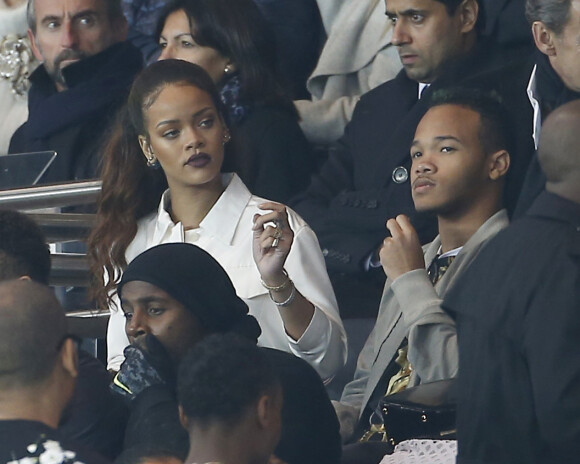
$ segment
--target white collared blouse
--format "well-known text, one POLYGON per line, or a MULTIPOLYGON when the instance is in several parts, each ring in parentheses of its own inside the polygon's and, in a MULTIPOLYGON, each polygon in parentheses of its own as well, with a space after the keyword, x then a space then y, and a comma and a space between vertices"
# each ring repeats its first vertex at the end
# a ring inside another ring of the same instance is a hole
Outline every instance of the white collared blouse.
MULTIPOLYGON (((212 255, 226 271, 232 281, 237 293, 248 305, 249 311, 258 321, 263 331, 257 343, 262 346, 274 348, 292 353, 306 361, 315 368, 323 380, 328 380, 345 364, 347 352, 346 335, 339 314, 336 299, 327 273, 324 260, 315 234, 299 215, 288 208, 289 225, 296 235, 284 266, 299 292, 315 306, 315 312, 309 325, 299 340, 295 340, 286 334, 280 313, 260 281, 260 275, 252 254, 252 229, 254 213, 264 214, 256 206, 267 200, 253 196, 236 174, 224 174, 222 179, 227 188, 200 224, 199 228, 185 231, 181 223, 174 223, 167 210, 170 203, 169 189, 163 194, 158 211, 139 220, 136 236, 127 249, 126 258, 128 263, 145 250, 162 243, 181 242, 195 244, 212 255)), ((107 336, 108 356, 108 369, 118 369, 123 360, 123 350, 129 343, 124 329, 125 319, 122 310, 112 307, 107 336)))

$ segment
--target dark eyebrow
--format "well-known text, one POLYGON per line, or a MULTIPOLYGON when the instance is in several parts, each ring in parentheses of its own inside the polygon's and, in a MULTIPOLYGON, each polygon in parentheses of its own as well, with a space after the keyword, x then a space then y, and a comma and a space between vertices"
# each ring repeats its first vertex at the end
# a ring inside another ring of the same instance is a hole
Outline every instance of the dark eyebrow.
POLYGON ((397 13, 386 10, 385 13, 386 16, 391 17, 402 16, 407 17, 415 15, 426 15, 427 11, 426 10, 412 9, 408 9, 402 11, 397 14, 397 13))
POLYGON ((77 19, 81 17, 88 16, 98 16, 98 11, 90 9, 86 9, 76 13, 71 17, 71 20, 73 20, 77 19))
MULTIPOLYGON (((205 107, 193 114, 192 118, 194 119, 198 117, 204 113, 208 111, 213 110, 213 107, 205 107)), ((178 122, 178 120, 163 120, 165 121, 161 121, 154 127, 158 128, 164 125, 166 125, 178 122)))
MULTIPOLYGON (((173 40, 179 39, 182 37, 187 36, 191 37, 191 38, 194 42, 195 40, 192 34, 193 33, 191 33, 183 32, 185 33, 181 33, 173 37, 173 40)), ((159 34, 159 39, 162 39, 167 40, 167 39, 163 34, 159 34)))
POLYGON ((191 32, 186 32, 188 33, 181 33, 175 36, 174 35, 174 39, 178 39, 184 36, 188 36, 192 38, 193 40, 193 36, 191 32))
POLYGON ((41 21, 41 24, 46 24, 50 22, 56 21, 60 21, 62 20, 62 16, 50 15, 46 15, 48 16, 43 17, 41 21))
MULTIPOLYGON (((435 136, 434 140, 439 142, 447 140, 451 140, 456 141, 456 142, 461 144, 463 142, 456 137, 449 135, 444 135, 440 136, 435 136)), ((415 139, 411 144, 410 148, 411 148, 420 144, 419 140, 415 139)))
MULTIPOLYGON (((153 295, 154 296, 150 296, 138 297, 135 301, 138 303, 142 305, 146 305, 152 303, 164 303, 168 300, 167 299, 161 296, 157 296, 153 295)), ((132 306, 132 303, 130 302, 125 298, 121 298, 121 304, 122 306, 126 304, 132 306)))
POLYGON ((439 136, 435 137, 435 140, 438 141, 453 140, 459 143, 462 143, 461 140, 456 137, 449 135, 441 135, 443 136, 439 136))
MULTIPOLYGON (((86 9, 76 13, 71 17, 71 20, 75 20, 81 17, 88 16, 98 16, 98 11, 90 9, 86 9)), ((48 15, 43 17, 40 24, 46 24, 53 21, 62 21, 64 17, 56 15, 48 15)))

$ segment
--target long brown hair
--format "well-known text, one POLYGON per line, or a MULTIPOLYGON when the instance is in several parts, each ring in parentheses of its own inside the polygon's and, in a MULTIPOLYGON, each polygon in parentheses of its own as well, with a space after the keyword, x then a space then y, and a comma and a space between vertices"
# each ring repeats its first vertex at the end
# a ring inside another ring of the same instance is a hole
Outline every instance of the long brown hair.
POLYGON ((91 293, 99 308, 106 308, 110 303, 110 298, 120 278, 121 272, 127 265, 125 252, 137 233, 137 221, 157 209, 162 193, 169 187, 162 169, 149 168, 138 141, 139 134, 148 137, 146 126, 145 114, 165 87, 172 85, 190 85, 198 88, 209 94, 219 114, 223 117, 222 103, 211 79, 201 67, 181 60, 165 60, 151 64, 137 77, 132 86, 127 103, 120 112, 111 135, 105 147, 101 174, 102 188, 98 203, 96 225, 89 237, 88 242, 91 274, 93 278, 91 284, 91 293))

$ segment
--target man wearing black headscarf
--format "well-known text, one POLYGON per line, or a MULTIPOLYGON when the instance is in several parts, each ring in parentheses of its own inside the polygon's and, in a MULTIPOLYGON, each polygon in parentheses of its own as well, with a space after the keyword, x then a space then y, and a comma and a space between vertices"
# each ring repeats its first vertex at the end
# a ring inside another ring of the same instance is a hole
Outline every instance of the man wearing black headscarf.
MULTIPOLYGON (((113 384, 113 390, 127 399, 131 412, 124 443, 125 449, 149 445, 172 451, 183 460, 186 456, 189 446, 189 436, 179 423, 175 387, 177 365, 189 349, 206 336, 215 333, 236 333, 256 343, 261 331, 257 322, 248 312, 248 307, 237 295, 228 275, 208 253, 193 245, 182 243, 168 243, 151 248, 134 259, 124 272, 117 291, 127 320, 126 329, 131 345, 124 350, 125 360, 113 384)), ((283 430, 281 440, 276 449, 276 456, 289 464, 337 464, 341 451, 338 421, 320 377, 307 363, 288 353, 264 348, 282 382, 284 398, 282 417, 283 430)))

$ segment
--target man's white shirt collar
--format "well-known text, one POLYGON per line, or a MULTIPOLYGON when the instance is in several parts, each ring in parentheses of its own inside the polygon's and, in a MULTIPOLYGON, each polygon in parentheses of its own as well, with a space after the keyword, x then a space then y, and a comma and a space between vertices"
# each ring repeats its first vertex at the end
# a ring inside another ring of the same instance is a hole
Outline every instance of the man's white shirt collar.
POLYGON ((538 149, 541 126, 541 111, 538 99, 537 90, 536 79, 536 75, 537 65, 535 65, 532 71, 529 82, 527 88, 527 93, 528 97, 533 109, 533 132, 532 136, 534 141, 535 149, 538 149))

